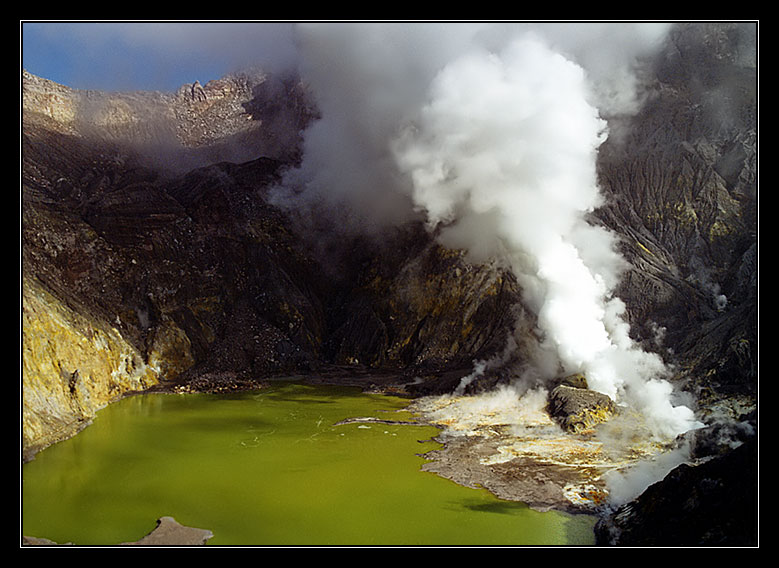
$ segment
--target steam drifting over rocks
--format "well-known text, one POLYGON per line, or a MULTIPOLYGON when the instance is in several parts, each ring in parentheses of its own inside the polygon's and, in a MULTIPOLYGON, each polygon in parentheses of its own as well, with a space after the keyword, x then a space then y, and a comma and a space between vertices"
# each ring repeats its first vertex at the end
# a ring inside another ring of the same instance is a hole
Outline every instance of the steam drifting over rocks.
POLYGON ((632 405, 654 422, 657 436, 671 437, 699 426, 691 409, 673 403, 664 361, 633 342, 623 315, 626 306, 614 293, 625 263, 618 253, 616 236, 587 217, 605 202, 597 184, 596 151, 609 134, 605 113, 635 111, 638 79, 628 73, 636 57, 657 48, 668 28, 659 25, 635 26, 636 34, 628 38, 625 27, 606 26, 605 31, 619 30, 611 75, 600 63, 606 46, 586 33, 577 43, 564 33, 579 29, 566 26, 436 24, 308 25, 299 28, 303 77, 312 87, 323 116, 306 133, 302 165, 290 172, 276 202, 298 213, 312 207, 349 212, 339 226, 370 233, 420 215, 444 246, 465 250, 470 260, 482 263, 496 258, 510 269, 522 289, 523 303, 536 316, 539 343, 532 366, 537 377, 548 381, 562 374, 585 373, 592 388, 621 403, 632 405))

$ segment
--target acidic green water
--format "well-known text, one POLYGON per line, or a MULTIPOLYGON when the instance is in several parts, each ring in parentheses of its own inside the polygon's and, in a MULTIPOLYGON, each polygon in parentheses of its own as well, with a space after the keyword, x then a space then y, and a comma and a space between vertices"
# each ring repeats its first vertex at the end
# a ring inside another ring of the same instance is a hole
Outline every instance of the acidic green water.
POLYGON ((447 545, 586 545, 594 543, 591 517, 535 512, 521 504, 503 501, 482 490, 465 488, 420 469, 424 459, 417 455, 435 448, 433 428, 413 425, 357 424, 334 425, 345 418, 366 416, 407 421, 404 399, 365 394, 355 389, 278 383, 265 390, 234 395, 146 395, 127 398, 100 411, 93 424, 73 438, 50 447, 22 467, 22 534, 81 545, 109 545, 138 540, 154 528, 157 518, 170 515, 180 523, 214 532, 207 545, 447 545))

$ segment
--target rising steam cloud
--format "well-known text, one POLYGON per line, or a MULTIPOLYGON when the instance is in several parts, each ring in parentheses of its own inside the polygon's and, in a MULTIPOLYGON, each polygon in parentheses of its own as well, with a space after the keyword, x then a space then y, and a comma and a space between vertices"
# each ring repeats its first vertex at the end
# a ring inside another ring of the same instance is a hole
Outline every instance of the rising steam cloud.
MULTIPOLYGON (((664 26, 600 25, 365 24, 313 24, 298 28, 303 74, 313 88, 323 117, 306 134, 305 161, 286 179, 297 209, 329 207, 347 214, 338 222, 342 228, 373 233, 414 216, 421 216, 447 246, 465 249, 476 262, 496 257, 509 264, 523 288, 525 304, 537 315, 540 341, 536 365, 542 375, 584 372, 591 387, 639 410, 652 421, 656 434, 668 438, 696 426, 693 414, 686 406, 674 406, 662 359, 635 346, 622 319, 624 304, 612 295, 623 267, 610 233, 587 222, 587 215, 602 204, 595 171, 597 151, 609 133, 605 116, 634 111, 639 100, 631 64, 637 56, 654 47, 665 32, 664 26)), ((290 200, 291 194, 279 194, 279 200, 290 200)))

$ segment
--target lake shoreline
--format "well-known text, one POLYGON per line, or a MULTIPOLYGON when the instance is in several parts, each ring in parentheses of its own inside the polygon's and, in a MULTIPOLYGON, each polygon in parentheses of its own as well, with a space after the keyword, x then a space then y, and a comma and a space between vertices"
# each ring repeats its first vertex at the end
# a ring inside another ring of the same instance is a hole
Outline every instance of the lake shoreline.
MULTIPOLYGON (((484 488, 501 500, 523 503, 540 512, 554 511, 597 516, 599 504, 593 500, 574 502, 566 493, 566 486, 571 480, 570 470, 562 467, 525 460, 517 463, 521 468, 508 465, 501 467, 490 467, 480 463, 481 458, 496 453, 498 447, 507 440, 501 436, 485 439, 477 436, 460 439, 439 436, 434 439, 441 447, 423 455, 428 462, 422 468, 465 487, 484 488)), ((162 383, 148 390, 130 394, 165 393, 206 393, 215 394, 265 389, 278 382, 293 382, 307 385, 358 388, 365 393, 408 398, 410 402, 429 395, 416 392, 418 381, 395 370, 370 370, 357 366, 332 366, 315 373, 277 376, 253 379, 226 374, 204 374, 186 383, 162 383)), ((435 427, 442 431, 440 426, 425 420, 417 413, 421 420, 417 424, 435 427)))
MULTIPOLYGON (((549 503, 548 494, 552 486, 546 488, 547 499, 542 503, 536 499, 539 488, 533 484, 510 484, 504 474, 495 475, 489 467, 479 466, 478 459, 486 448, 476 440, 470 440, 465 444, 453 442, 442 437, 432 438, 441 448, 419 455, 426 460, 423 469, 464 487, 485 489, 499 499, 525 504, 537 511, 544 512, 552 510, 564 513, 594 515, 590 512, 573 506, 563 498, 557 499, 553 505, 549 503)), ((364 393, 390 396, 409 399, 410 403, 417 397, 407 388, 415 383, 397 373, 377 373, 345 372, 341 369, 333 369, 326 373, 265 378, 258 380, 235 380, 225 375, 205 377, 201 381, 185 383, 164 383, 149 389, 125 394, 122 398, 147 394, 222 394, 267 389, 276 384, 287 382, 316 386, 358 388, 364 393)), ((154 541, 161 546, 178 546, 183 545, 174 531, 154 541)), ((61 546, 43 538, 33 538, 25 536, 22 544, 26 546, 61 546)), ((441 428, 421 418, 413 424, 436 427, 441 433, 441 428)), ((133 545, 142 543, 130 542, 122 544, 133 545)), ((211 530, 207 527, 199 530, 211 530)))

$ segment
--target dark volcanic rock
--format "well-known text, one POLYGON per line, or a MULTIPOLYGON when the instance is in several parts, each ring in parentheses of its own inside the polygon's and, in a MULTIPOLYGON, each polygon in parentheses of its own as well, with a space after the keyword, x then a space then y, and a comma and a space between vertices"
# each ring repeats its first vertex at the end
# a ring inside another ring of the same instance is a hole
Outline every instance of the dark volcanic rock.
POLYGON ((616 406, 611 398, 604 394, 587 389, 585 379, 581 378, 575 382, 570 379, 554 388, 549 394, 548 409, 549 414, 559 423, 564 430, 575 433, 590 429, 596 425, 606 421, 616 414, 616 406))
POLYGON ((679 364, 676 380, 710 401, 731 394, 755 392, 757 371, 757 253, 756 70, 756 25, 751 23, 683 24, 674 27, 662 53, 652 64, 653 77, 647 79, 646 104, 635 116, 612 119, 612 135, 600 149, 598 165, 601 184, 608 202, 595 216, 621 236, 621 252, 629 264, 616 293, 627 305, 626 316, 635 338, 679 364))
POLYGON ((513 308, 520 300, 520 291, 512 275, 498 266, 486 265, 474 266, 467 263, 461 251, 448 250, 434 243, 422 227, 413 224, 362 261, 356 272, 353 283, 341 300, 335 303, 330 348, 334 362, 342 363, 357 362, 370 366, 412 370, 419 373, 434 372, 470 366, 474 358, 487 357, 502 349, 514 323, 513 308))
MULTIPOLYGON (((647 92, 647 105, 601 148, 599 166, 603 188, 609 193, 609 204, 596 214, 623 237, 622 252, 631 264, 617 294, 625 300, 633 334, 649 343, 658 328, 664 333, 662 346, 678 365, 675 380, 694 392, 701 410, 716 407, 722 400, 748 400, 756 406, 757 372, 757 134, 756 25, 752 23, 675 25, 664 51, 654 63, 655 78, 647 92)), ((639 498, 603 520, 598 532, 600 542, 624 545, 753 545, 757 538, 756 446, 753 442, 695 467, 682 466, 639 498)))
POLYGON ((631 546, 757 546, 758 498, 757 442, 754 438, 732 452, 697 466, 682 465, 674 470, 663 480, 653 485, 634 501, 621 507, 612 514, 602 519, 595 528, 598 544, 631 546))

